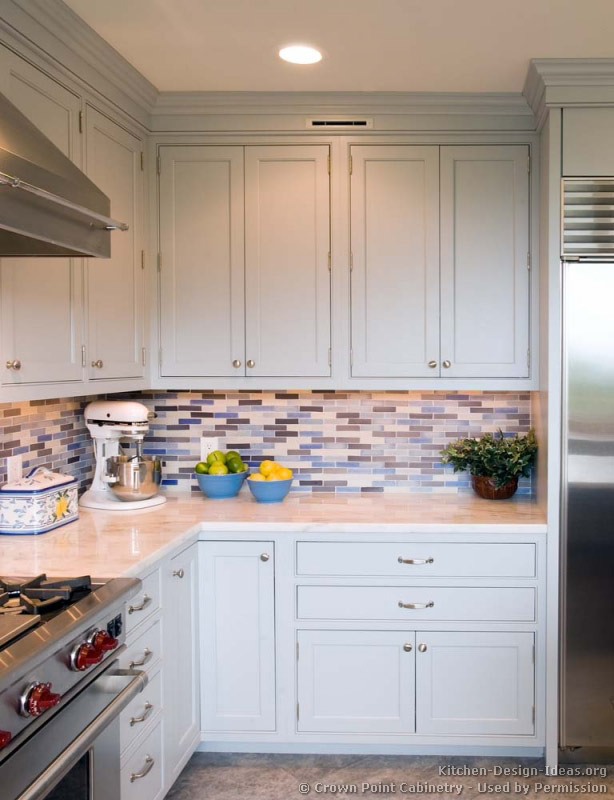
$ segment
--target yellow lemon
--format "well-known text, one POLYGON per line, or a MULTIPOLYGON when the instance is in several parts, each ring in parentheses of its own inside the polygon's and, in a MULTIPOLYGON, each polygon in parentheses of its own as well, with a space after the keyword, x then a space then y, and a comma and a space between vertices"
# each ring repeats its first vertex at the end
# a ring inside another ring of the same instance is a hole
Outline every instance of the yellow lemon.
POLYGON ((293 474, 292 470, 286 467, 280 467, 274 472, 277 480, 289 480, 293 478, 293 474))
POLYGON ((260 472, 263 476, 267 477, 279 466, 276 462, 269 460, 264 460, 260 465, 260 472))
POLYGON ((255 473, 251 475, 250 474, 249 479, 251 481, 265 481, 266 479, 263 474, 255 473))

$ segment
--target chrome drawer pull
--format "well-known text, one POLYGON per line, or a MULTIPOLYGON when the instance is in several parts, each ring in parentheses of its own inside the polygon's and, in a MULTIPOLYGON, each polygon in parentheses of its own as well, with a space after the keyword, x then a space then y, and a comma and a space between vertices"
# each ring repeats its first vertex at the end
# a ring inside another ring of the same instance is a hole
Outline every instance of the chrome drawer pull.
POLYGON ((430 564, 434 563, 434 558, 430 557, 425 559, 411 559, 413 558, 404 559, 401 555, 398 558, 398 563, 402 564, 419 565, 430 564))
POLYGON ((129 606, 128 613, 131 614, 135 612, 144 610, 147 606, 151 603, 152 599, 149 595, 145 594, 142 601, 140 605, 136 606, 129 606))
POLYGON ((181 579, 184 577, 185 573, 182 567, 181 569, 175 570, 171 574, 175 577, 177 577, 181 579))
POLYGON ((155 764, 155 760, 150 756, 146 754, 145 762, 145 766, 141 772, 137 773, 132 773, 130 778, 130 782, 132 783, 139 779, 144 778, 151 770, 155 764))
POLYGON ((132 717, 130 720, 130 726, 132 727, 137 724, 144 722, 148 718, 152 711, 154 707, 150 702, 146 702, 144 708, 144 712, 141 717, 132 717))
POLYGON ((434 602, 430 601, 426 603, 404 603, 400 601, 398 603, 398 607, 404 609, 425 609, 434 607, 434 602))
POLYGON ((131 661, 128 668, 132 669, 135 667, 143 666, 149 661, 153 654, 151 650, 146 647, 143 653, 142 659, 138 661, 131 661))

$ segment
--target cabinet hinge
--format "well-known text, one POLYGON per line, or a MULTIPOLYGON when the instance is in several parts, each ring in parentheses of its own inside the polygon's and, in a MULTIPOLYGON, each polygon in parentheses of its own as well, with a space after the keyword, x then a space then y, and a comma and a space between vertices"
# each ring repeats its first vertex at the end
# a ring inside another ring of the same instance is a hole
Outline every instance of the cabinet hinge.
POLYGON ((142 150, 140 153, 140 167, 141 171, 144 171, 144 153, 142 150))
POLYGON ((157 256, 157 269, 159 273, 161 270, 161 265, 162 261, 161 257, 161 253, 158 253, 157 256))
POLYGON ((298 722, 300 714, 300 709, 299 704, 297 701, 296 710, 296 716, 298 722))
POLYGON ((145 251, 143 250, 141 250, 141 269, 144 270, 145 268, 145 251))
POLYGON ((532 722, 535 723, 536 715, 535 705, 533 705, 532 708, 532 722))
POLYGON ((156 166, 157 174, 160 175, 161 173, 161 158, 158 154, 156 161, 156 166))
POLYGON ((82 361, 82 367, 86 367, 86 346, 82 345, 81 349, 82 361))
POLYGON ((332 352, 331 348, 328 348, 328 366, 331 367, 332 367, 332 352))
POLYGON ((353 367, 353 349, 350 349, 350 367, 353 367))
POLYGON ((159 357, 159 364, 160 368, 162 367, 163 359, 163 351, 161 347, 160 346, 158 355, 159 357))
POLYGON ((146 348, 144 347, 142 347, 142 366, 146 366, 146 348))
POLYGON ((330 250, 328 253, 328 262, 327 260, 328 266, 328 270, 331 271, 332 263, 332 256, 330 250))
POLYGON ((329 176, 331 173, 331 158, 330 153, 327 157, 327 169, 329 176))
POLYGON ((79 133, 83 133, 84 114, 83 110, 80 110, 78 116, 78 125, 79 133))
POLYGON ((527 350, 527 367, 530 368, 531 364, 531 360, 530 349, 529 347, 527 350))
POLYGON ((349 254, 350 271, 353 271, 353 254, 351 250, 349 254))
POLYGON ((532 648, 532 663, 535 664, 535 655, 536 657, 535 649, 535 645, 533 645, 532 648))
POLYGON ((349 157, 349 174, 352 175, 353 169, 353 159, 351 154, 349 157))
POLYGON ((531 157, 529 154, 527 157, 527 170, 529 174, 531 171, 531 157))
POLYGON ((529 251, 527 254, 527 270, 530 270, 531 268, 531 254, 529 251))

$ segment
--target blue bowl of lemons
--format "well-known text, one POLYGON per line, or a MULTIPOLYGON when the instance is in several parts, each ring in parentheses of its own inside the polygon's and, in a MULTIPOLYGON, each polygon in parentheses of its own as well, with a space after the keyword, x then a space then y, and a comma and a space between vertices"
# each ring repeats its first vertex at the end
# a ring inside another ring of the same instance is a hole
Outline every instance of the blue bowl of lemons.
POLYGON ((232 498, 238 494, 248 473, 248 469, 238 452, 234 451, 223 452, 218 450, 209 454, 206 462, 200 462, 195 466, 194 473, 199 486, 203 493, 208 497, 214 499, 232 498))
POLYGON ((273 461, 266 460, 261 463, 259 471, 250 475, 247 484, 253 496, 258 502, 265 503, 282 502, 289 492, 293 481, 293 475, 292 470, 273 461))

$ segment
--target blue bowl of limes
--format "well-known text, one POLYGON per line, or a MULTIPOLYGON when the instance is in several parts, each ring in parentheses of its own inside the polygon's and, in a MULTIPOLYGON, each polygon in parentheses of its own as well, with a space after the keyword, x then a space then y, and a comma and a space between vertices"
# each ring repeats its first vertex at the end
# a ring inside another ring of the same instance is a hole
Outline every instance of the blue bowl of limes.
POLYGON ((248 473, 246 472, 238 472, 240 473, 217 474, 195 474, 199 487, 207 497, 214 499, 229 498, 237 496, 248 473))
POLYGON ((195 466, 194 474, 200 488, 208 498, 228 498, 235 497, 239 492, 248 473, 248 468, 235 450, 224 453, 220 451, 215 451, 208 456, 207 462, 200 462, 195 466))

